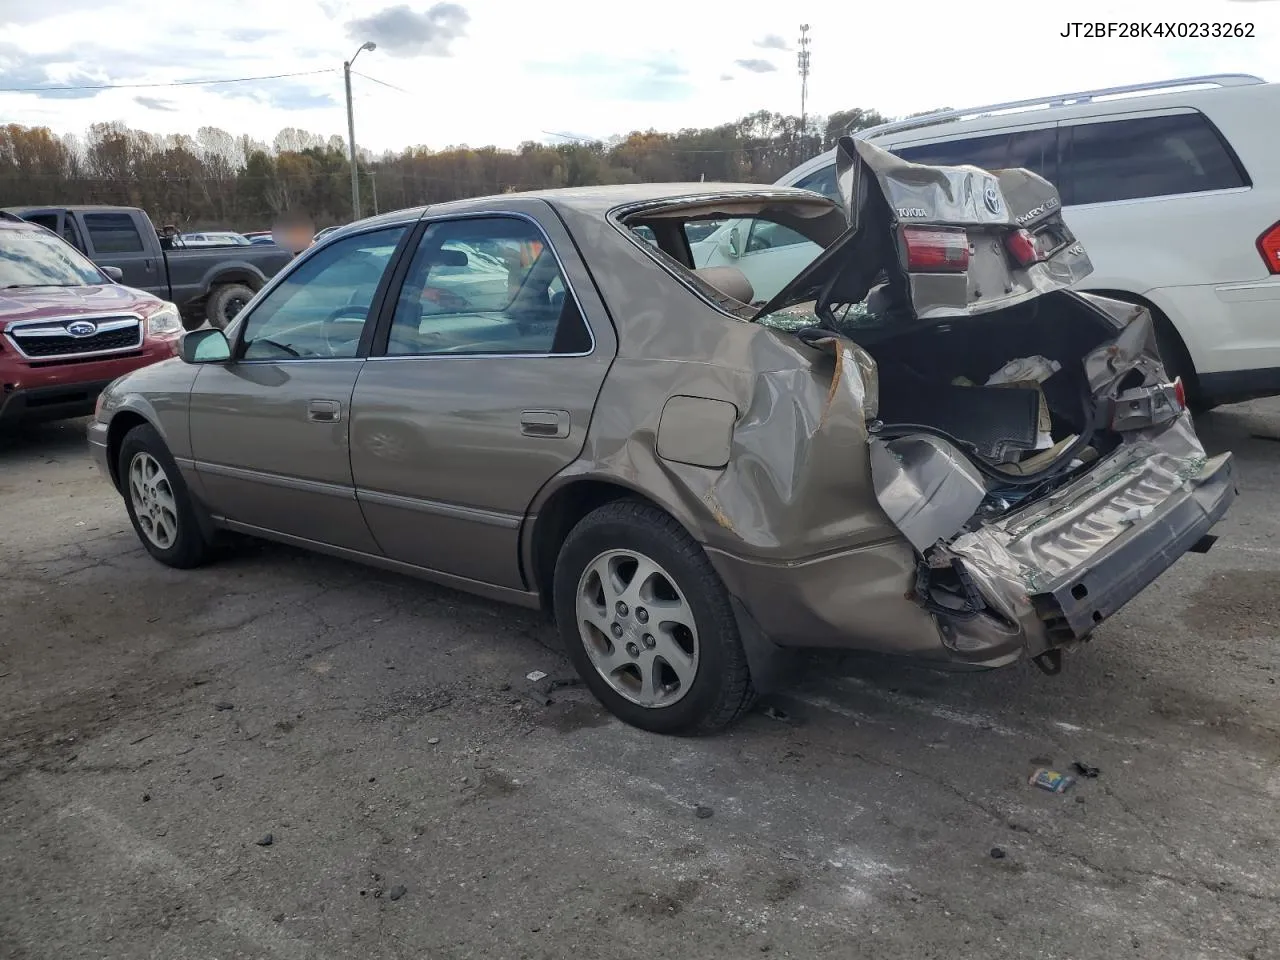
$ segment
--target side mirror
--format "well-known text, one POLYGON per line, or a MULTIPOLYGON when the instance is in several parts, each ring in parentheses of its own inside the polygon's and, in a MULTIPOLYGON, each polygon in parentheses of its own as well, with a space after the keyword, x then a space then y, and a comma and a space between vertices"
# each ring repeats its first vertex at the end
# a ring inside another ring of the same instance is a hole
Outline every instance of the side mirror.
POLYGON ((102 266, 100 268, 103 273, 114 282, 119 283, 123 281, 124 277, 123 270, 115 266, 102 266))
POLYGON ((231 346, 222 330, 216 329, 203 329, 189 332, 183 335, 179 348, 179 355, 184 362, 190 364, 201 364, 227 362, 231 357, 231 346))
POLYGON ((731 229, 726 240, 726 248, 729 255, 735 258, 739 256, 741 252, 739 228, 735 225, 731 229))

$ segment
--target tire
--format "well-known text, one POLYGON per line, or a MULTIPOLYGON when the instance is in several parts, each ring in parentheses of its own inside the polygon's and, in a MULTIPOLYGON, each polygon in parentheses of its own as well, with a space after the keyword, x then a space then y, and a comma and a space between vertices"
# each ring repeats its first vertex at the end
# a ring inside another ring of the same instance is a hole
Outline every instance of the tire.
POLYGON ((1217 406, 1217 403, 1206 401, 1200 393, 1198 379, 1188 351, 1176 330, 1164 315, 1149 307, 1152 314, 1155 327, 1157 347, 1161 357, 1161 362, 1170 381, 1180 377, 1187 392, 1188 405, 1193 415, 1207 412, 1217 406))
POLYGON ((208 561, 213 550, 200 525, 191 496, 173 459, 158 432, 150 424, 139 424, 128 433, 121 444, 118 461, 118 475, 129 518, 139 539, 154 559, 166 565, 181 569, 195 568, 208 561), (169 536, 160 536, 161 531, 167 531, 169 536))
POLYGON ((215 287, 207 299, 205 309, 206 317, 210 325, 218 329, 225 330, 242 308, 256 293, 245 284, 234 283, 215 287))
POLYGON ((553 584, 555 618, 565 646, 582 680, 611 712, 628 724, 655 733, 704 735, 726 728, 754 703, 755 693, 727 591, 700 546, 675 520, 650 504, 622 499, 595 509, 572 529, 559 552, 553 584), (634 560, 651 562, 657 568, 638 585, 634 560), (652 610, 665 608, 675 620, 661 620, 652 610))

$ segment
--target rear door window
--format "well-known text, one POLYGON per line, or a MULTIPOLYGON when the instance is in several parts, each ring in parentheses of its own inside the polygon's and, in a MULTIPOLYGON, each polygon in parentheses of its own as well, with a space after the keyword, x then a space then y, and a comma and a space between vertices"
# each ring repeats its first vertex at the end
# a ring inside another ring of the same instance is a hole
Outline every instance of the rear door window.
POLYGON ((1063 203, 1084 204, 1202 192, 1248 186, 1246 179, 1215 127, 1199 112, 1081 124, 1063 127, 1063 203))
POLYGON ((838 202, 841 200, 836 181, 836 167, 833 163, 805 177, 794 184, 797 188, 809 190, 820 194, 838 202))
POLYGON ((22 217, 29 222, 39 225, 56 233, 58 229, 58 214, 54 213, 46 214, 29 214, 22 217))
POLYGON ((914 163, 943 166, 971 165, 990 170, 1002 169, 1008 166, 1007 160, 1010 150, 1011 134, 995 135, 906 147, 891 150, 903 159, 914 163))
POLYGON ((93 213, 84 215, 84 222, 95 252, 100 255, 107 254, 146 252, 142 238, 131 216, 123 213, 93 213))
POLYGON ((497 215, 433 222, 422 235, 398 298, 385 351, 387 356, 537 356, 586 354, 592 349, 592 337, 575 298, 567 288, 557 257, 539 227, 523 218, 497 215))
POLYGON ((988 170, 1025 168, 1052 182, 1057 182, 1057 131, 1053 126, 1037 129, 899 148, 892 151, 903 159, 915 163, 946 166, 971 165, 988 170))

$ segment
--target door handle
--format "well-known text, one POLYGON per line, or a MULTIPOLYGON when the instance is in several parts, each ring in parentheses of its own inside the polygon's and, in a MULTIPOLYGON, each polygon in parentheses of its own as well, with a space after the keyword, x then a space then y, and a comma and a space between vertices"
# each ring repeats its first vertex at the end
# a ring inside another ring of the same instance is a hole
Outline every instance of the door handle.
POLYGON ((314 422, 329 423, 335 423, 341 421, 341 405, 339 401, 316 399, 308 402, 307 409, 307 419, 314 422))
POLYGON ((527 410, 522 412, 520 419, 521 430, 524 435, 535 437, 563 439, 569 436, 570 424, 570 415, 568 411, 558 410, 527 410))

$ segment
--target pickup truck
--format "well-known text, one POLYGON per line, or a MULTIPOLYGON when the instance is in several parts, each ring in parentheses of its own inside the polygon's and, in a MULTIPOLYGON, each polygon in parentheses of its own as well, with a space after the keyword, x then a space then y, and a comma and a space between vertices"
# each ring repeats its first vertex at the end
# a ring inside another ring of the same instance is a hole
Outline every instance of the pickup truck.
POLYGON ((7 212, 51 230, 102 267, 115 267, 122 273, 121 283, 178 304, 186 329, 194 329, 207 320, 212 327, 224 328, 266 281, 290 261, 294 254, 279 247, 258 245, 212 248, 182 248, 162 239, 145 211, 137 208, 114 206, 70 206, 62 207, 10 207, 7 212))

